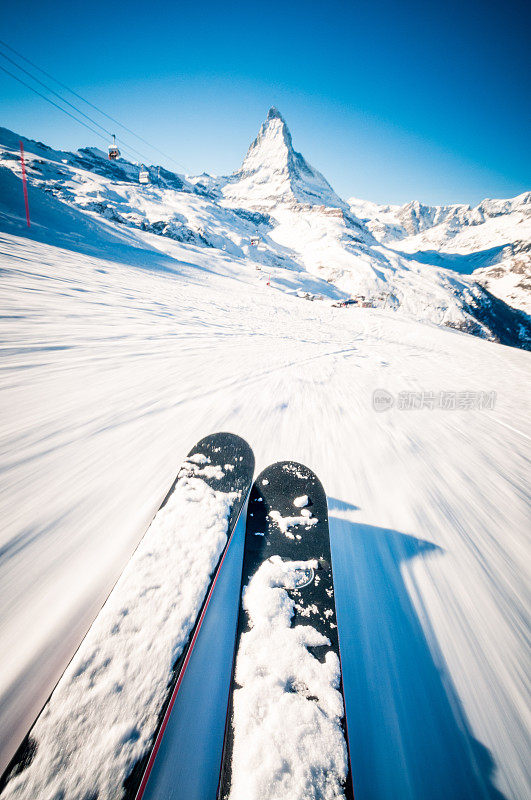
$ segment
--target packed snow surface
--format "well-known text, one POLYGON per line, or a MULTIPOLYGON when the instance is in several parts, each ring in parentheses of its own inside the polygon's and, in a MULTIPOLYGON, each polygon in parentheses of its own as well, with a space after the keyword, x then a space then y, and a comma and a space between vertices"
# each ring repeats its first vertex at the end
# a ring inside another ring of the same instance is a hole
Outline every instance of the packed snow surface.
POLYGON ((309 652, 308 647, 330 644, 329 640, 310 625, 291 626, 295 603, 286 590, 300 586, 300 573, 317 568, 318 561, 284 561, 278 556, 273 556, 261 564, 243 592, 243 607, 247 613, 250 630, 242 634, 236 662, 235 680, 239 687, 235 690, 233 717, 234 740, 230 800, 338 800, 343 797, 348 765, 346 745, 341 725, 344 709, 339 687, 340 669, 338 656, 330 650, 322 663, 309 652))
MULTIPOLYGON (((11 780, 2 796, 30 800, 61 797, 77 800, 96 797, 100 800, 114 800, 121 795, 123 780, 150 745, 171 678, 173 665, 184 648, 208 588, 209 580, 227 541, 228 520, 235 494, 214 491, 200 478, 194 476, 212 468, 205 464, 199 468, 189 462, 168 501, 158 512, 144 537, 53 693, 49 703, 33 729, 31 737, 36 746, 36 753, 30 765, 11 780)), ((194 461, 204 464, 205 456, 194 461)))

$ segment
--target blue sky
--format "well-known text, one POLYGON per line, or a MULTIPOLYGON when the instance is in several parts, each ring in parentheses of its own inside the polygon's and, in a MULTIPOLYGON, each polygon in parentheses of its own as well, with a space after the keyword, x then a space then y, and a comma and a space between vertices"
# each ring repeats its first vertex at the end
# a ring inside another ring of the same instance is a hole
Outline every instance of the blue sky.
MULTIPOLYGON (((373 0, 369 2, 299 2, 238 3, 203 0, 202 4, 131 0, 127 3, 27 1, 24 5, 5 4, 0 21, 0 38, 175 158, 190 173, 228 174, 237 168, 271 105, 276 105, 288 122, 296 148, 325 175, 339 194, 384 202, 406 202, 412 198, 431 203, 462 202, 476 203, 484 197, 509 197, 531 188, 531 164, 529 143, 531 82, 529 35, 531 12, 524 2, 490 3, 373 0)), ((104 143, 0 71, 1 124, 23 134, 66 149, 104 143)), ((165 161, 137 142, 138 149, 151 153, 153 163, 165 161)), ((12 65, 0 58, 0 64, 13 71, 12 65)))

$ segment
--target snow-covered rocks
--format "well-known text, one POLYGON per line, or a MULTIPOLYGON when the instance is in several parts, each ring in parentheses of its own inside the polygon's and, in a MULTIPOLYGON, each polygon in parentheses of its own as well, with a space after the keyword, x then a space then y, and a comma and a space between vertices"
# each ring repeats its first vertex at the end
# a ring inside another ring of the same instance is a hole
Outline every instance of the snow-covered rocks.
POLYGON ((309 652, 309 647, 329 644, 328 640, 310 625, 290 626, 295 604, 286 591, 300 586, 300 574, 317 568, 317 561, 283 561, 277 555, 262 563, 244 591, 243 606, 248 615, 250 630, 242 635, 236 665, 235 679, 239 687, 234 692, 232 780, 230 800, 338 800, 343 797, 348 765, 346 745, 341 725, 344 709, 339 687, 340 665, 336 654, 329 650, 322 663, 309 652))

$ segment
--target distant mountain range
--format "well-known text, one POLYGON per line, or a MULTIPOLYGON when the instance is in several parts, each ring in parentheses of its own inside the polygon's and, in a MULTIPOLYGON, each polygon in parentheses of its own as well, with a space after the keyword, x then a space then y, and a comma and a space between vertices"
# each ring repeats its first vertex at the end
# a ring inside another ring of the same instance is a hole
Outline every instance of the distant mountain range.
MULTIPOLYGON (((191 248, 217 248, 247 268, 303 271, 311 275, 322 297, 353 298, 357 303, 395 311, 426 322, 448 326, 510 345, 528 348, 531 343, 530 292, 531 192, 509 200, 485 200, 476 208, 460 205, 430 207, 414 202, 401 206, 385 206, 354 199, 344 202, 321 174, 295 150, 287 124, 275 108, 271 108, 239 170, 227 177, 179 175, 154 165, 148 167, 150 184, 138 184, 140 166, 121 159, 109 162, 107 154, 96 148, 86 148, 74 153, 54 150, 44 144, 24 139, 29 182, 34 186, 89 215, 100 215, 114 225, 134 227, 181 242, 191 248)), ((20 175, 19 136, 0 128, 0 166, 20 175)))
POLYGON ((469 274, 481 285, 513 307, 531 313, 531 192, 526 192, 514 198, 505 200, 485 200, 473 208, 467 205, 428 206, 415 201, 402 206, 380 205, 353 198, 349 200, 350 210, 362 220, 377 239, 399 251, 413 254, 419 260, 469 274))

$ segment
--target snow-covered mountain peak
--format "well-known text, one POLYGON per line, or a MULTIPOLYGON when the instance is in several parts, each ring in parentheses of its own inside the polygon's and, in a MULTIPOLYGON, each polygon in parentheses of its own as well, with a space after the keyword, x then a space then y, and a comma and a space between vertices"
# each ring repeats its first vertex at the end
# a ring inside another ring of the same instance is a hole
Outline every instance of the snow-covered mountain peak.
POLYGON ((229 201, 257 208, 271 208, 281 202, 299 203, 324 206, 348 210, 348 206, 335 193, 322 174, 309 165, 302 155, 294 150, 291 134, 283 117, 275 107, 271 107, 257 137, 250 146, 240 169, 232 175, 222 192, 229 201))
POLYGON ((257 137, 250 146, 238 174, 255 172, 264 167, 268 167, 281 170, 288 170, 295 154, 293 147, 291 135, 286 123, 280 113, 275 107, 271 107, 264 122, 261 127, 257 137))
POLYGON ((281 114, 275 106, 272 106, 269 110, 266 120, 267 121, 271 119, 279 119, 283 121, 285 123, 281 114))

